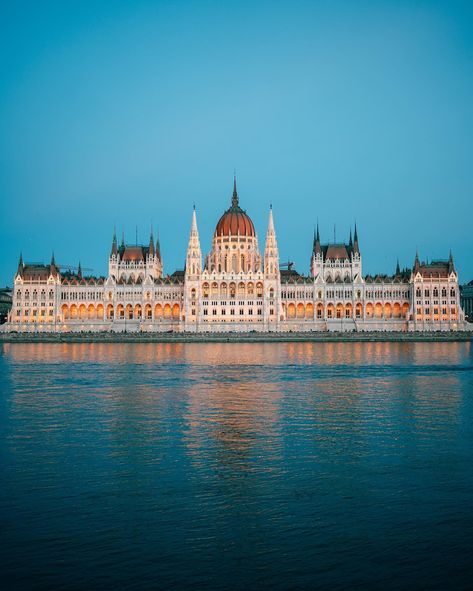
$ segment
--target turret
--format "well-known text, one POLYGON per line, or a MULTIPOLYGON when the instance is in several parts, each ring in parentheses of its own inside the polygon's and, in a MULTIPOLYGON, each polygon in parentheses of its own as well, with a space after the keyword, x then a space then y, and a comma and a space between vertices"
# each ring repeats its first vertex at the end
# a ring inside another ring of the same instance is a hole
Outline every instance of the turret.
POLYGON ((417 273, 419 271, 420 267, 420 262, 418 252, 416 249, 416 254, 414 263, 414 267, 413 269, 414 273, 417 273))
POLYGON ((452 251, 450 250, 448 263, 449 265, 448 269, 448 273, 451 274, 453 272, 455 272, 454 260, 453 259, 452 251))
POLYGON ((353 244, 353 252, 357 254, 360 254, 359 249, 359 245, 357 228, 356 221, 355 223, 354 229, 353 244))
POLYGON ((24 264, 22 256, 22 253, 20 253, 20 256, 18 264, 17 275, 19 275, 21 278, 22 274, 23 276, 24 264))
POLYGON ((116 230, 114 229, 113 237, 112 239, 111 256, 117 256, 118 251, 116 234, 116 230))
POLYGON ((150 257, 154 257, 155 253, 154 239, 153 234, 153 230, 151 227, 149 245, 148 256, 150 257))
POLYGON ((264 256, 264 271, 266 275, 274 278, 275 277, 279 276, 279 256, 272 211, 272 206, 270 206, 266 242, 264 256))
POLYGON ((58 272, 57 265, 56 267, 54 252, 52 252, 52 255, 50 263, 50 275, 56 275, 58 272))
POLYGON ((189 239, 186 260, 186 276, 190 277, 190 276, 194 277, 200 275, 202 271, 202 256, 198 231, 196 217, 196 211, 194 206, 192 217, 191 229, 189 239))

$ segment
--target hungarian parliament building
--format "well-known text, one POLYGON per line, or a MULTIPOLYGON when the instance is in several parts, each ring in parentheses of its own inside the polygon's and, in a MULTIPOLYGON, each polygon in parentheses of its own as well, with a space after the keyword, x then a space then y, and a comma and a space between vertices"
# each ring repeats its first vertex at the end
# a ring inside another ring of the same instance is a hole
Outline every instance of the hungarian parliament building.
POLYGON ((151 235, 148 245, 129 245, 113 236, 109 257, 107 277, 86 276, 79 267, 73 272, 57 266, 53 255, 50 264, 30 264, 20 259, 14 281, 12 310, 2 330, 22 332, 79 332, 106 331, 149 332, 225 332, 380 331, 438 331, 467 330, 467 325, 460 304, 458 277, 451 254, 447 260, 422 262, 416 253, 413 268, 401 270, 398 264, 394 275, 363 276, 362 259, 356 225, 347 243, 321 243, 318 226, 315 232, 308 276, 297 273, 290 264, 281 266, 272 211, 270 207, 264 254, 260 252, 257 234, 251 218, 240 206, 235 180, 231 204, 216 224, 210 253, 203 259, 194 207, 184 270, 164 275, 160 245, 151 235))

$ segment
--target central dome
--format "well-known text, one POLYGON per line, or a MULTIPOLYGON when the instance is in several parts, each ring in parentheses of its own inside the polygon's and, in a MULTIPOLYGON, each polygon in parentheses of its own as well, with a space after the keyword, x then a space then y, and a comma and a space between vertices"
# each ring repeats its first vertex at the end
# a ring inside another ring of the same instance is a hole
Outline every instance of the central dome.
POLYGON ((239 201, 236 186, 236 179, 234 179, 234 184, 232 200, 232 205, 222 216, 216 225, 215 236, 244 236, 255 237, 256 235, 254 226, 252 221, 245 211, 239 207, 239 201))

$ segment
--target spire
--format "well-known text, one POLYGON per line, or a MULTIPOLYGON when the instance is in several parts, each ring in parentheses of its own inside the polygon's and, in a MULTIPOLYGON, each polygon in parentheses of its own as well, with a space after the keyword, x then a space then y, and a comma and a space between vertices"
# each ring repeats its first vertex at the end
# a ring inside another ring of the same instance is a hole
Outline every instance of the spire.
POLYGON ((272 205, 270 204, 269 214, 268 227, 268 233, 271 232, 274 234, 275 233, 273 217, 272 209, 272 205))
POLYGON ((449 266, 449 273, 455 271, 454 262, 452 252, 450 248, 449 257, 449 262, 448 260, 449 266))
POLYGON ((357 253, 359 253, 359 248, 358 237, 357 226, 356 221, 354 227, 353 246, 353 251, 357 253))
POLYGON ((268 221, 268 225, 264 256, 264 266, 265 274, 270 276, 277 277, 279 273, 279 255, 274 224, 272 206, 270 205, 268 221))
POLYGON ((52 253, 50 265, 50 274, 53 275, 56 273, 57 273, 57 269, 55 261, 54 250, 52 253))
POLYGON ((186 275, 196 276, 201 274, 202 268, 202 257, 198 232, 196 215, 195 204, 194 206, 192 216, 191 228, 188 245, 186 259, 186 275))
POLYGON ((316 229, 314 233, 314 235, 313 254, 316 254, 321 253, 320 237, 318 220, 317 219, 316 229))
POLYGON ((154 256, 155 252, 154 242, 153 229, 152 224, 151 226, 150 233, 149 250, 149 254, 150 256, 154 256))
POLYGON ((156 241, 156 246, 155 253, 159 260, 161 261, 161 256, 160 245, 159 234, 156 241))
POLYGON ((232 194, 232 207, 238 207, 239 203, 238 192, 237 194, 236 177, 236 173, 234 173, 233 196, 232 194))
POLYGON ((352 235, 352 231, 350 226, 349 242, 349 245, 350 247, 353 246, 352 235))
POLYGON ((396 275, 400 275, 400 270, 399 259, 397 259, 396 269, 395 273, 396 275))
POLYGON ((20 251, 20 256, 19 260, 17 273, 21 276, 24 268, 24 264, 22 254, 20 251))
POLYGON ((78 265, 77 276, 81 279, 83 278, 82 273, 81 262, 79 261, 78 265))
POLYGON ((414 271, 418 271, 420 266, 420 263, 418 251, 416 248, 416 254, 414 264, 414 271))
POLYGON ((114 230, 112 242, 111 255, 117 255, 118 250, 117 247, 116 229, 114 226, 114 230))
POLYGON ((125 246, 124 233, 123 229, 122 232, 121 245, 119 246, 123 247, 125 246))

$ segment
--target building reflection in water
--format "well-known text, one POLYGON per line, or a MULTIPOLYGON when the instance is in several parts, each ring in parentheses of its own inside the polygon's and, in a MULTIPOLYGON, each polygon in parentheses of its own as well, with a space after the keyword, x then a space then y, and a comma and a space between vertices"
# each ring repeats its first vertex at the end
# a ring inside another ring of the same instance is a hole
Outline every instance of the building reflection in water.
POLYGON ((266 470, 302 454, 316 462, 336 449, 342 457, 359 461, 390 436, 392 453, 404 453, 395 445, 401 429, 413 432, 408 445, 415 445, 421 435, 455 425, 462 396, 456 368, 472 361, 470 343, 363 343, 171 344, 114 344, 108 343, 34 344, 3 344, 3 366, 13 391, 11 405, 20 414, 43 416, 41 433, 60 442, 72 436, 78 416, 87 425, 94 424, 110 438, 111 446, 129 455, 134 462, 158 462, 162 460, 160 442, 164 440, 189 458, 196 469, 211 469, 223 477, 266 470), (450 416, 449 423, 437 420, 441 414, 450 416), (60 427, 72 429, 67 436, 60 427))

